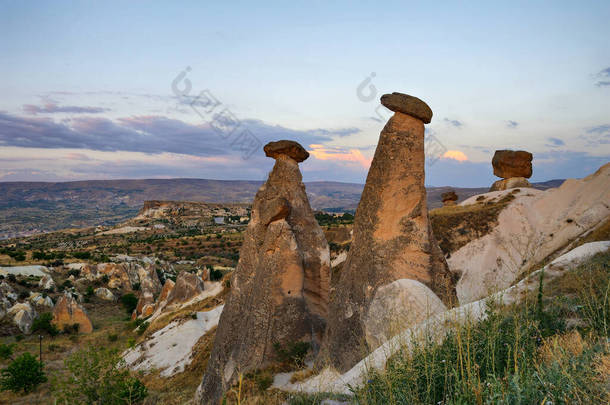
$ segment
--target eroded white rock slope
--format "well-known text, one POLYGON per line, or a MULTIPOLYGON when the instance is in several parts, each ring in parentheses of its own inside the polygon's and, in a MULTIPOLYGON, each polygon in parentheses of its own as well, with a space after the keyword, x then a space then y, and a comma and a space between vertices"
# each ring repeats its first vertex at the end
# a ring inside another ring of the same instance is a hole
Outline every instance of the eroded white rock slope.
MULTIPOLYGON (((514 200, 499 214, 497 226, 488 234, 467 244, 452 254, 447 261, 451 271, 460 275, 457 287, 457 293, 460 304, 472 302, 512 285, 524 272, 534 269, 536 265, 553 253, 563 248, 577 238, 606 220, 610 215, 610 162, 591 175, 582 179, 568 179, 558 188, 541 191, 533 189, 521 189, 514 200)), ((482 194, 489 199, 498 198, 512 190, 482 194)), ((475 196, 463 201, 461 205, 473 204, 479 196, 475 196)))
POLYGON ((606 251, 610 248, 610 240, 585 244, 574 249, 556 259, 541 270, 536 271, 515 285, 481 300, 470 303, 436 315, 410 328, 406 329, 386 342, 344 374, 339 373, 329 368, 324 369, 320 374, 302 382, 290 383, 290 373, 283 373, 275 376, 273 387, 285 391, 313 393, 318 392, 330 392, 346 394, 350 394, 350 387, 357 387, 363 384, 369 370, 375 369, 382 370, 385 366, 387 359, 400 349, 410 350, 413 342, 424 334, 433 337, 439 341, 443 339, 449 329, 469 321, 475 322, 485 318, 485 310, 489 302, 497 302, 508 305, 518 302, 526 296, 525 292, 532 292, 538 288, 540 272, 545 271, 544 280, 548 282, 558 277, 577 266, 595 254, 606 251))
POLYGON ((134 370, 150 371, 155 369, 161 370, 160 376, 169 377, 184 370, 192 361, 193 348, 200 338, 217 325, 224 306, 224 304, 206 312, 196 312, 198 318, 185 321, 176 320, 154 333, 146 340, 135 347, 126 351, 123 355, 128 367, 134 370))

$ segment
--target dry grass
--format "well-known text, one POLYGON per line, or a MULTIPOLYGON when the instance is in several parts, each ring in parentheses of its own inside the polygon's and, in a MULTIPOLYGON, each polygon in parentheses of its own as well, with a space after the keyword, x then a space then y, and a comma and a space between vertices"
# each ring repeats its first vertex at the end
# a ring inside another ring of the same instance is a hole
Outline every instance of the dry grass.
POLYGON ((225 286, 221 292, 218 295, 201 300, 172 312, 165 313, 161 315, 153 321, 142 336, 140 342, 148 336, 166 326, 170 323, 176 320, 183 320, 191 319, 191 315, 195 312, 201 312, 212 309, 220 305, 224 304, 226 297, 231 289, 226 287, 225 281, 230 280, 231 274, 233 273, 227 273, 220 282, 225 286))
POLYGON ((429 215, 434 234, 443 252, 448 255, 454 252, 471 241, 479 238, 489 233, 497 225, 499 213, 515 198, 513 193, 506 195, 497 202, 486 202, 482 201, 474 204, 463 206, 449 206, 435 209, 430 211, 429 215))

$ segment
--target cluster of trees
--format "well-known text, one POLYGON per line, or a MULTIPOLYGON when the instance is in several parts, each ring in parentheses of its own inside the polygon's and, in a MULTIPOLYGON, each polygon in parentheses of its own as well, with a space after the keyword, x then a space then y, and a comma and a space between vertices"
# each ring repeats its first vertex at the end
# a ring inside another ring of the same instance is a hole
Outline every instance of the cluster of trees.
POLYGON ((23 250, 17 249, 13 247, 6 247, 4 248, 0 248, 0 254, 4 254, 9 256, 17 261, 25 261, 26 257, 26 253, 23 250))
POLYGON ((319 226, 325 226, 343 224, 349 224, 353 223, 354 219, 354 215, 348 212, 346 212, 341 215, 337 215, 329 214, 325 212, 316 212, 315 217, 318 222, 319 226))

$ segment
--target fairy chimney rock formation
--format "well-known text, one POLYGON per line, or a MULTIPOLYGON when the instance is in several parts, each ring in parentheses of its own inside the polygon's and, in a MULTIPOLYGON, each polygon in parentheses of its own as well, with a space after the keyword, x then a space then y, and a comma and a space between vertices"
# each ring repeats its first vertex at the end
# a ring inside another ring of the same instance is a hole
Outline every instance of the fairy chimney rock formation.
POLYGON ((455 191, 452 190, 441 194, 441 199, 443 203, 443 206, 455 206, 458 199, 457 193, 456 195, 455 191))
POLYGON ((91 333, 93 330, 92 324, 86 312, 76 301, 71 294, 65 293, 57 302, 53 310, 53 322, 59 329, 63 329, 66 326, 71 326, 78 324, 78 331, 82 333, 91 333))
POLYGON ((283 347, 301 341, 310 343, 315 353, 321 342, 327 314, 330 274, 330 259, 329 248, 323 232, 316 221, 308 200, 298 164, 308 157, 307 151, 295 141, 280 141, 267 144, 264 149, 265 153, 276 161, 267 181, 258 191, 253 202, 251 220, 245 233, 239 262, 231 281, 231 291, 219 321, 213 348, 203 380, 197 392, 197 402, 204 404, 215 404, 241 373, 261 368, 276 358, 275 343, 283 347))
POLYGON ((321 364, 328 361, 341 372, 346 371, 362 359, 363 355, 381 343, 379 338, 392 336, 392 319, 415 319, 441 310, 453 301, 455 294, 454 282, 443 255, 433 235, 428 216, 424 183, 424 123, 431 120, 432 110, 418 98, 394 92, 381 97, 381 103, 395 112, 382 131, 355 217, 352 243, 338 280, 331 293, 327 333, 321 355, 317 360, 321 364), (384 313, 372 302, 379 303, 405 313, 384 313), (406 279, 414 282, 391 283, 406 279), (425 298, 437 295, 439 300, 425 298), (392 284, 393 288, 381 288, 392 284), (384 317, 383 322, 379 322, 379 317, 384 317), (405 312, 415 312, 416 316, 405 312), (370 322, 374 317, 378 321, 370 322))
POLYGON ((493 183, 489 191, 498 191, 518 187, 532 187, 527 178, 530 178, 532 174, 532 163, 533 155, 526 151, 500 150, 496 150, 492 159, 493 172, 495 176, 503 178, 493 183))

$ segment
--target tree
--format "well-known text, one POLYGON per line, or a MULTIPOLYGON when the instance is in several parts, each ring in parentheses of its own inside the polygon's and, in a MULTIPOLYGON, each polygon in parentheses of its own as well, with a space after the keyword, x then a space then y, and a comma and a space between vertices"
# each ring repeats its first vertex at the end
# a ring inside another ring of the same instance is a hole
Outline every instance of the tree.
POLYGON ((137 307, 138 299, 133 293, 128 293, 121 296, 121 302, 124 306, 125 307, 127 312, 131 314, 136 308, 137 307))
POLYGON ((43 371, 43 364, 37 360, 37 359, 27 351, 10 363, 8 367, 2 370, 0 376, 0 386, 1 390, 10 390, 16 393, 22 391, 25 393, 32 392, 39 384, 48 381, 43 371))
POLYGON ((52 313, 46 312, 47 313, 42 313, 39 317, 34 320, 32 326, 32 332, 39 332, 46 331, 51 336, 55 336, 59 334, 59 331, 56 326, 52 323, 53 317, 52 313))

